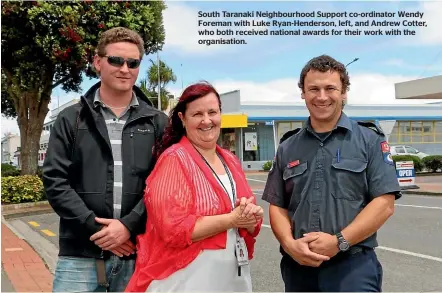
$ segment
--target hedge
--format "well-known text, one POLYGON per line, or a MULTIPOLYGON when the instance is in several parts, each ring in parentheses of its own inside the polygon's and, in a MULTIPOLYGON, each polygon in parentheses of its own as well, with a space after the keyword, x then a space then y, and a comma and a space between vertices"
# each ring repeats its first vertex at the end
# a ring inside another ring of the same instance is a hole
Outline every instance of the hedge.
POLYGON ((422 160, 422 162, 427 170, 432 170, 430 171, 435 172, 439 169, 442 169, 442 155, 429 155, 431 156, 424 157, 422 160))
POLYGON ((271 169, 273 162, 274 161, 269 161, 265 162, 262 166, 264 171, 269 171, 271 169))
MULTIPOLYGON (((14 166, 7 164, 3 163, 2 165, 1 163, 1 175, 2 177, 15 176, 20 176, 20 170, 18 169, 14 166)), ((38 166, 36 175, 41 179, 42 179, 42 168, 39 166, 38 166)))
POLYGON ((397 161, 413 161, 414 163, 414 168, 416 172, 421 172, 424 167, 424 165, 419 157, 410 155, 394 155, 396 156, 392 156, 392 158, 394 162, 395 165, 397 161))
POLYGON ((2 177, 1 180, 2 187, 1 192, 1 203, 16 203, 35 202, 45 200, 46 198, 44 191, 43 184, 41 180, 38 176, 26 175, 22 176, 16 176, 2 177))
POLYGON ((12 176, 16 176, 20 175, 20 170, 19 170, 14 166, 9 164, 3 163, 1 165, 1 176, 3 177, 12 176))

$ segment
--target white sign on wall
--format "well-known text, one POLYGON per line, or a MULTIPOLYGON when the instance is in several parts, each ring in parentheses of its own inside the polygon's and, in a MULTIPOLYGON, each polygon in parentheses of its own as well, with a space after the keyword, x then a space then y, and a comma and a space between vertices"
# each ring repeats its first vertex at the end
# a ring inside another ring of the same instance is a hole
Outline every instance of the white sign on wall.
POLYGON ((257 133, 255 132, 246 132, 245 134, 244 132, 245 138, 245 151, 256 151, 257 149, 257 133))

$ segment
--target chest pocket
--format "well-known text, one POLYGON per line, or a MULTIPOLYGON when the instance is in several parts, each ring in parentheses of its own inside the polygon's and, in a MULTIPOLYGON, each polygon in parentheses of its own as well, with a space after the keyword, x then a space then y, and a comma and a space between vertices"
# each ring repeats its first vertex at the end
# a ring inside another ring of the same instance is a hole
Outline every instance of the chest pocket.
POLYGON ((133 170, 137 173, 143 173, 148 171, 149 169, 152 157, 152 150, 155 141, 154 128, 151 124, 142 124, 140 125, 136 125, 131 128, 129 137, 132 155, 132 164, 133 170))
POLYGON ((355 159, 341 158, 339 163, 335 157, 332 162, 331 175, 331 190, 332 194, 336 199, 355 200, 362 200, 367 191, 367 183, 366 174, 367 162, 361 160, 355 159))
POLYGON ((302 192, 303 192, 306 182, 306 177, 308 167, 307 162, 306 162, 294 167, 285 167, 283 174, 283 179, 285 182, 285 188, 286 194, 291 195, 290 202, 299 203, 303 196, 302 192))

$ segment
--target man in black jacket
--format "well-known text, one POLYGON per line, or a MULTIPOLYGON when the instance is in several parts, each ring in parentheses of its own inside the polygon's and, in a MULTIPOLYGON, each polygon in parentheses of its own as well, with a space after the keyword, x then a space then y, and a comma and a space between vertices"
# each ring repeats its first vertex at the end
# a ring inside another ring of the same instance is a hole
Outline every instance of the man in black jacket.
POLYGON ((156 139, 161 138, 168 118, 164 113, 153 108, 148 98, 135 85, 138 76, 140 63, 144 53, 143 40, 137 33, 125 28, 114 28, 103 33, 98 43, 94 64, 101 81, 88 90, 78 104, 69 107, 60 112, 51 132, 47 154, 43 168, 43 182, 49 202, 60 218, 59 243, 59 258, 55 272, 53 288, 54 292, 90 291, 106 289, 115 292, 123 292, 134 270, 136 253, 135 248, 136 236, 144 232, 147 217, 143 199, 146 178, 153 168, 155 160, 152 152, 156 139))

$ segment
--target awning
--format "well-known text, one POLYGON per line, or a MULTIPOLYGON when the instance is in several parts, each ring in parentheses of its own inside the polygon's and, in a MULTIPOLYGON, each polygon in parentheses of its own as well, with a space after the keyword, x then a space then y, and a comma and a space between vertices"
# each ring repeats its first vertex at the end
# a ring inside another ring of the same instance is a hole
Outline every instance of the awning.
POLYGON ((221 128, 241 128, 249 126, 247 125, 248 118, 246 114, 223 114, 222 113, 221 128))

